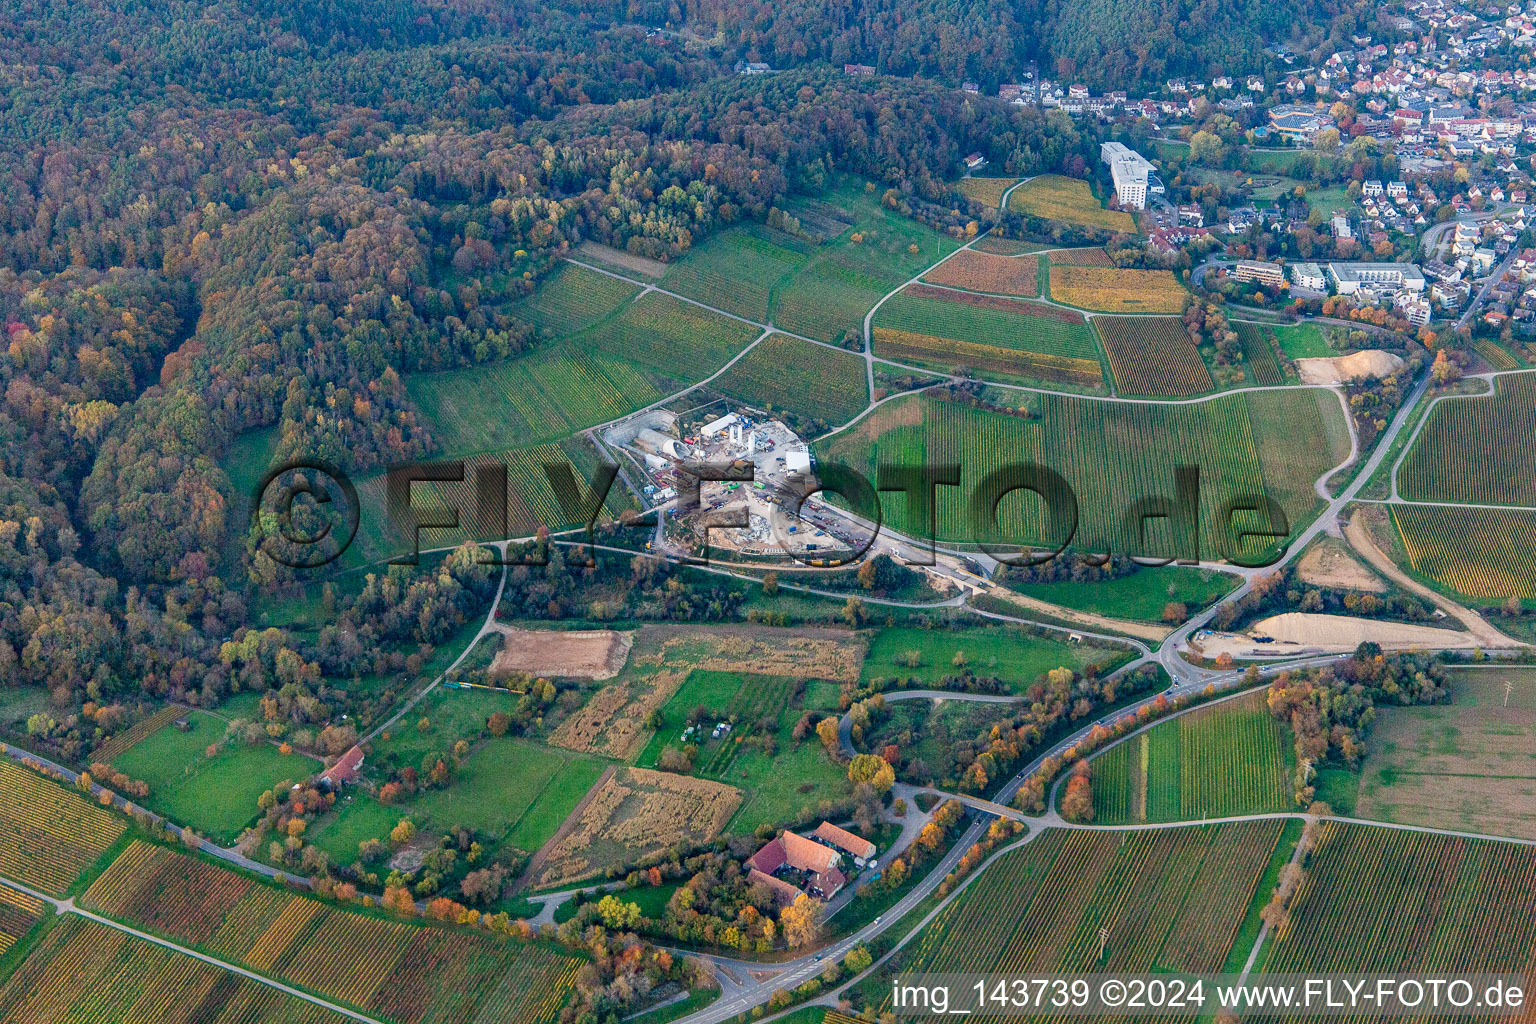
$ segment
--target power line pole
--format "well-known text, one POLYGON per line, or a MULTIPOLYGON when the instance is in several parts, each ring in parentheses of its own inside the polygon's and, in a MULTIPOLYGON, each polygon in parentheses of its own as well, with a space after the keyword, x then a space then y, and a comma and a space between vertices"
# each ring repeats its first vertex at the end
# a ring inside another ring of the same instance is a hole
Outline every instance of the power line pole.
POLYGON ((1109 936, 1109 931, 1107 927, 1101 927, 1099 931, 1100 948, 1099 955, 1100 962, 1104 959, 1106 942, 1109 936))
POLYGON ((1506 691, 1504 701, 1504 707, 1508 708, 1509 701, 1513 688, 1513 682, 1506 680, 1505 687, 1506 691))

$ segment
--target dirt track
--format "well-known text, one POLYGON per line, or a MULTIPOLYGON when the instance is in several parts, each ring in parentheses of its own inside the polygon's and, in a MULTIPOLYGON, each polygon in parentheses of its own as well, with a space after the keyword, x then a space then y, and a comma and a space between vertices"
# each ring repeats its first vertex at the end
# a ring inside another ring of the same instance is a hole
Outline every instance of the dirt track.
POLYGON ((1001 586, 994 586, 988 594, 1056 619, 1111 633, 1119 633, 1156 643, 1162 641, 1172 630, 1152 624, 1112 618, 1052 604, 1017 593, 1001 586))

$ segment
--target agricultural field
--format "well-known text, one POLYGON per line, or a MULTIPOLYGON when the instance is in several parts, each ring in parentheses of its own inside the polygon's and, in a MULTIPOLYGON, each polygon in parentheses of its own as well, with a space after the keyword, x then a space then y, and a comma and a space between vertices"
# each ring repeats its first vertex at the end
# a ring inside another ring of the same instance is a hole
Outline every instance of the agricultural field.
POLYGON ((959 246, 958 242, 881 206, 877 195, 846 188, 832 196, 838 206, 847 209, 854 226, 820 246, 799 273, 775 291, 773 319, 776 324, 801 335, 829 342, 838 341, 847 331, 861 332, 864 314, 886 294, 959 246))
MULTIPOLYGON (((1336 397, 1325 391, 1277 391, 1240 394, 1189 404, 1113 403, 1060 395, 1041 395, 1030 419, 984 411, 924 394, 886 403, 849 429, 816 445, 818 459, 855 468, 873 480, 877 464, 958 464, 961 474, 960 487, 938 487, 938 521, 941 540, 976 541, 970 502, 984 475, 1012 462, 1034 462, 1059 472, 1075 493, 1079 512, 1074 544, 1084 550, 1128 552, 1142 547, 1123 515, 1134 500, 1153 494, 1174 495, 1174 465, 1193 465, 1200 471, 1202 553, 1206 558, 1229 547, 1221 506, 1239 495, 1267 494, 1283 508, 1293 531, 1316 509, 1315 478, 1344 460, 1349 450, 1347 429, 1336 397)), ((999 528, 978 539, 999 544, 1038 543, 1057 547, 1065 539, 1044 515, 1044 503, 1027 492, 1017 492, 998 505, 999 528)), ((912 521, 903 502, 882 498, 885 523, 909 536, 926 532, 926 524, 912 521)), ((1148 555, 1166 547, 1169 538, 1157 520, 1147 522, 1148 555)), ((1236 521, 1245 532, 1259 526, 1259 513, 1239 513, 1236 521)), ((1243 550, 1257 549, 1259 541, 1249 539, 1243 550)))
POLYGON ((1049 264, 1063 266, 1101 267, 1105 268, 1112 267, 1113 263, 1103 247, 1083 247, 1082 248, 1052 249, 1045 256, 1049 264))
POLYGON ((1377 714, 1359 779, 1355 814, 1364 818, 1536 840, 1536 682, 1536 672, 1528 668, 1495 666, 1454 669, 1450 704, 1419 707, 1383 706, 1377 714))
POLYGON ((484 1019, 552 1021, 568 998, 580 959, 547 948, 345 911, 226 870, 179 852, 136 841, 94 882, 80 901, 98 912, 372 1014, 408 1024, 436 1024, 484 1015, 484 1019))
POLYGON ((1088 181, 1055 175, 1043 175, 1033 179, 1016 189, 1009 198, 1009 209, 1031 216, 1117 232, 1134 233, 1137 225, 1131 215, 1122 211, 1107 210, 1094 195, 1088 181))
POLYGON ((661 377, 697 380, 716 371, 758 335, 759 329, 658 292, 649 292, 625 307, 618 316, 608 319, 573 339, 571 344, 595 355, 601 353, 613 359, 625 360, 661 377))
POLYGON ((1021 594, 1054 604, 1106 616, 1155 623, 1163 621, 1163 612, 1170 602, 1183 604, 1189 612, 1204 608, 1236 587, 1240 581, 1231 575, 1217 571, 1184 566, 1143 567, 1130 575, 1102 581, 1084 582, 1066 580, 1046 583, 1004 582, 1008 588, 1021 594))
MULTIPOLYGON (((1287 856, 1281 821, 1257 821, 1216 826, 1121 833, 1048 830, 1021 849, 1005 855, 951 902, 878 977, 949 972, 1091 971, 1216 973, 1224 968, 1260 884, 1276 858, 1287 856), (1100 959, 1100 929, 1108 932, 1100 959)), ((869 988, 887 999, 889 984, 869 988)), ((876 1002, 877 1013, 890 1005, 876 1002)))
POLYGON ((206 712, 174 708, 189 726, 185 732, 168 722, 111 760, 113 767, 130 777, 150 784, 150 796, 138 802, 180 824, 185 824, 221 844, 229 844, 258 816, 257 799, 282 780, 303 781, 324 768, 319 760, 300 753, 284 754, 267 741, 251 746, 235 743, 224 744, 227 722, 206 712), (205 749, 218 744, 218 752, 210 757, 205 749))
POLYGON ((82 918, 70 916, 51 930, 0 988, 0 1018, 15 1024, 57 1024, 64 1021, 150 1021, 166 1024, 348 1024, 349 1018, 261 983, 82 918))
POLYGON ((741 807, 725 828, 729 834, 751 834, 760 824, 776 824, 803 814, 823 802, 845 800, 853 791, 844 766, 827 755, 814 733, 796 741, 793 728, 805 711, 817 711, 817 718, 838 714, 838 692, 833 684, 813 681, 801 687, 794 677, 757 675, 717 670, 694 671, 660 711, 661 724, 637 762, 642 767, 655 766, 666 747, 681 751, 690 743, 697 744, 693 773, 735 786, 744 793, 741 807), (685 741, 682 737, 689 716, 701 706, 709 712, 700 731, 685 741), (720 739, 712 738, 713 728, 721 721, 733 723, 733 729, 720 739), (774 745, 771 755, 762 748, 761 737, 772 737, 774 745))
POLYGON ((513 305, 509 311, 514 318, 532 326, 539 337, 547 339, 572 334, 588 327, 616 311, 640 292, 640 287, 631 282, 568 262, 559 264, 531 295, 513 305))
POLYGON ((443 832, 461 825, 504 840, 523 852, 534 852, 552 837, 560 824, 603 773, 605 764, 597 759, 509 737, 488 740, 465 760, 446 789, 425 791, 400 805, 404 811, 419 813, 431 827, 443 832))
POLYGON ((9 950, 47 915, 49 908, 44 901, 0 883, 0 956, 9 950))
POLYGON ((1474 351, 1480 356, 1496 371, 1505 371, 1519 368, 1522 364, 1518 359, 1503 347, 1488 339, 1475 339, 1472 344, 1474 351))
POLYGON ((960 251, 924 276, 924 280, 933 284, 981 292, 1032 298, 1039 295, 1039 259, 1033 255, 1003 256, 977 252, 974 248, 960 251))
POLYGON ((992 234, 988 234, 977 239, 971 246, 971 250, 995 255, 1012 256, 1037 253, 1049 248, 1049 246, 1039 243, 1003 238, 992 234))
POLYGON ((1279 342, 1276 336, 1276 329, 1270 326, 1250 322, 1238 321, 1231 324, 1237 335, 1249 370, 1255 384, 1263 386, 1273 386, 1285 383, 1285 373, 1276 352, 1279 342))
POLYGON ((1214 383, 1199 351, 1190 338, 1181 319, 1172 317, 1106 316, 1095 319, 1119 392, 1130 395, 1169 397, 1187 397, 1213 390, 1214 383))
POLYGON ((1399 505, 1391 506, 1392 518, 1413 571, 1470 598, 1497 602, 1511 597, 1536 598, 1536 512, 1472 507, 1399 505))
POLYGON ((535 887, 542 889, 559 888, 663 851, 679 843, 690 846, 705 843, 722 833, 742 802, 740 790, 718 782, 646 769, 626 768, 610 775, 528 868, 535 887))
POLYGON ((1267 945, 1258 965, 1266 972, 1416 973, 1420 976, 1446 975, 1452 972, 1528 973, 1536 943, 1536 847, 1323 821, 1316 846, 1286 923, 1267 945))
POLYGON ((1000 206, 1003 194, 1020 179, 1013 177, 963 177, 956 184, 957 189, 967 198, 994 210, 1000 206))
POLYGON ((118 817, 61 785, 25 769, 0 762, 0 875, 51 895, 63 896, 79 875, 105 853, 126 832, 126 825, 118 817))
POLYGON ((549 736, 551 745, 632 762, 641 753, 652 733, 643 723, 652 711, 662 709, 694 670, 737 672, 765 676, 794 676, 840 682, 857 680, 864 649, 854 634, 814 629, 797 630, 760 627, 716 627, 706 630, 677 626, 650 626, 637 631, 628 665, 613 683, 599 690, 549 736))
POLYGON ((339 799, 330 815, 317 821, 305 834, 306 842, 325 852, 333 865, 349 865, 357 860, 360 844, 371 839, 384 840, 401 819, 402 814, 398 808, 385 806, 372 797, 360 792, 351 792, 339 799))
POLYGON ((277 424, 245 431, 237 436, 220 462, 220 466, 229 477, 241 516, 246 515, 264 474, 272 467, 280 438, 280 428, 277 424))
POLYGON ((1291 756, 1288 732, 1269 712, 1263 691, 1187 713, 1126 740, 1091 761, 1095 821, 1106 824, 1179 821, 1293 809, 1289 760, 1291 756))
POLYGON ((874 319, 875 326, 1014 349, 1085 359, 1096 359, 1097 351, 1094 337, 1084 318, 1074 312, 1040 303, 970 293, 918 284, 909 287, 883 304, 874 319))
POLYGON ((873 329, 876 355, 893 359, 926 363, 946 370, 959 366, 990 372, 1092 385, 1102 380, 1095 339, 1085 320, 1075 313, 1046 305, 916 285, 891 298, 877 311, 873 329))
POLYGON ((767 322, 774 288, 798 271, 806 262, 814 246, 809 242, 760 225, 752 224, 732 228, 712 235, 693 247, 669 269, 662 281, 664 288, 757 322, 767 322))
POLYGON ((1102 367, 1097 360, 1036 353, 875 326, 872 330, 872 340, 878 357, 911 366, 943 366, 943 373, 978 374, 988 377, 1016 377, 1029 380, 1062 383, 1095 390, 1103 385, 1102 367))
POLYGON ((431 427, 443 457, 456 457, 566 436, 587 427, 615 419, 663 397, 648 374, 620 356, 582 351, 573 345, 555 345, 521 357, 449 371, 407 374, 405 380, 406 391, 431 427))
POLYGON ((773 412, 785 412, 832 426, 843 424, 864 410, 870 400, 864 361, 855 354, 827 348, 776 333, 763 341, 710 385, 722 393, 773 412))
POLYGON ((1010 691, 1022 695, 1045 673, 1060 666, 1081 671, 1089 665, 1098 665, 1104 673, 1127 658, 1125 649, 1090 643, 1073 643, 1053 637, 1031 634, 1005 626, 983 626, 959 629, 929 629, 907 626, 884 628, 873 636, 863 667, 862 680, 866 683, 879 678, 915 679, 923 688, 942 688, 943 679, 966 670, 980 677, 995 676, 1009 684, 1010 691))
POLYGON ((340 863, 351 863, 357 856, 360 841, 385 838, 402 816, 441 832, 460 825, 477 831, 497 846, 506 843, 528 854, 545 844, 602 774, 606 764, 598 758, 510 736, 481 738, 488 717, 497 711, 512 712, 518 698, 512 694, 486 689, 440 689, 423 702, 411 718, 375 742, 372 761, 388 769, 418 765, 426 756, 451 749, 462 738, 472 747, 444 789, 423 789, 386 809, 369 797, 356 795, 350 804, 340 804, 336 814, 319 822, 312 840, 340 863))
POLYGON ((1305 323, 1296 325, 1285 326, 1277 325, 1269 328, 1284 355, 1289 359, 1314 358, 1326 358, 1339 355, 1330 345, 1323 329, 1315 323, 1305 323))
POLYGON ((1492 396, 1460 396, 1440 400, 1430 410, 1420 432, 1399 467, 1397 476, 1400 494, 1409 500, 1481 504, 1536 505, 1536 448, 1528 442, 1536 428, 1536 374, 1522 373, 1496 377, 1492 396))
MULTIPOLYGON (((509 449, 464 459, 464 481, 415 484, 412 488, 412 508, 429 518, 438 509, 446 515, 458 509, 458 528, 422 528, 420 549, 452 546, 469 539, 496 539, 531 536, 541 524, 553 532, 583 524, 585 514, 571 515, 561 506, 544 467, 565 465, 579 482, 591 481, 600 456, 583 436, 560 441, 509 449), (495 515, 482 519, 476 497, 476 475, 480 466, 506 466, 507 494, 505 524, 495 521, 495 515)), ((362 508, 357 539, 347 552, 347 565, 378 563, 411 550, 411 533, 392 524, 387 502, 387 476, 380 474, 359 481, 357 487, 362 508)), ((632 503, 625 488, 615 485, 608 494, 603 518, 615 517, 632 503)))
POLYGON ((1084 309, 1114 313, 1181 313, 1190 296, 1171 271, 1052 265, 1050 272, 1050 290, 1052 299, 1084 309))
POLYGON ((172 722, 186 714, 186 709, 171 703, 142 719, 127 729, 113 736, 95 749, 92 756, 94 761, 112 763, 129 749, 172 722))

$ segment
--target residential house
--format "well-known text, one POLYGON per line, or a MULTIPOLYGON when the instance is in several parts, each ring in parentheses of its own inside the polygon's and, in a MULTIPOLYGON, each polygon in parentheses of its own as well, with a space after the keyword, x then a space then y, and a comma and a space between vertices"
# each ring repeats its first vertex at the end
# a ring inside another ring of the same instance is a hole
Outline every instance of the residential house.
POLYGON ((359 775, 365 756, 360 746, 353 746, 340 757, 337 762, 319 775, 319 781, 328 790, 334 792, 340 789, 343 785, 355 783, 359 775))

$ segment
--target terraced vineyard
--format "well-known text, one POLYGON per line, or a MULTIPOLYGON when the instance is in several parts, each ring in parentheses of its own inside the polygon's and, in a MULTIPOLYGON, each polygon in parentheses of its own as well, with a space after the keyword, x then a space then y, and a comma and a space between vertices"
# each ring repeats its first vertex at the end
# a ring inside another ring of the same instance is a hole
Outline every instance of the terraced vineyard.
POLYGON ((1286 730, 1270 716, 1262 692, 1185 714, 1118 744, 1091 762, 1095 820, 1105 824, 1178 821, 1292 809, 1286 730))
POLYGON ((0 989, 0 1019, 19 1024, 52 1024, 65 1021, 96 1022, 152 1021, 162 1024, 348 1024, 350 1018, 223 969, 72 915, 46 935, 0 989))
POLYGON ((639 286, 619 278, 570 263, 561 263, 530 296, 514 304, 510 311, 513 317, 532 325, 541 337, 553 337, 569 335, 587 327, 613 312, 640 292, 639 286))
POLYGON ((1520 373, 1497 377, 1494 395, 1446 398, 1435 404, 1398 471, 1399 492, 1409 500, 1536 506, 1536 447, 1529 442, 1536 429, 1536 373, 1520 373))
POLYGON ((760 333, 756 328, 656 291, 650 292, 630 304, 618 315, 574 339, 573 343, 589 351, 605 353, 613 359, 626 360, 663 377, 697 380, 716 371, 760 333))
POLYGON ((259 970, 369 1013, 410 1024, 482 1019, 551 1022, 566 1002, 582 960, 547 948, 345 912, 278 889, 171 850, 135 841, 81 897, 82 905, 254 970, 259 970))
POLYGON ((976 251, 974 247, 957 253, 925 275, 924 279, 930 283, 975 291, 1025 297, 1036 297, 1039 293, 1039 260, 1033 256, 998 256, 976 251))
POLYGON ((439 373, 406 375, 406 391, 432 427, 442 457, 454 457, 564 436, 622 416, 664 397, 649 375, 629 361, 606 353, 585 352, 567 345, 519 358, 439 373))
POLYGON ((668 289, 755 321, 764 322, 768 320, 772 288, 803 267, 814 247, 813 243, 758 225, 747 225, 715 234, 695 246, 667 272, 661 284, 668 289))
POLYGON ((871 329, 876 354, 883 358, 910 365, 943 367, 945 372, 980 374, 984 376, 1013 376, 1044 381, 1073 384, 1087 389, 1102 385, 1102 369, 1097 360, 1040 354, 881 327, 871 329))
POLYGON ((79 875, 120 838, 127 828, 124 822, 111 813, 58 784, 9 763, 0 763, 0 874, 49 895, 62 896, 79 875))
MULTIPOLYGON (((1215 826, 1121 833, 1051 830, 994 864, 942 912, 884 973, 1066 971, 1179 971, 1212 974, 1223 967, 1260 880, 1278 852, 1282 822, 1260 821, 1215 826), (1109 932, 1100 960, 1100 928, 1109 932)), ((876 1010, 891 1009, 883 1001, 876 1010)))
POLYGON ((887 300, 873 318, 876 327, 1034 353, 1097 361, 1097 350, 1092 331, 1081 316, 1069 310, 1038 303, 915 285, 887 300))
POLYGON ((1536 513, 1511 509, 1402 505, 1391 505, 1392 516, 1413 570, 1469 597, 1490 600, 1536 597, 1536 513))
POLYGON ((1278 343, 1273 327, 1249 322, 1230 322, 1237 335, 1247 363, 1257 385, 1272 386, 1285 383, 1285 375, 1277 355, 1278 343))
POLYGON ((788 412, 833 426, 842 424, 866 409, 869 398, 864 361, 853 353, 827 348, 777 333, 764 340, 711 385, 723 393, 759 407, 788 412))
POLYGON ((1079 308, 1114 313, 1181 313, 1190 296, 1170 271, 1055 265, 1054 259, 1049 275, 1051 298, 1079 308))
POLYGON ((999 206, 1003 195, 1019 179, 1012 177, 965 177, 960 179, 956 187, 967 198, 994 210, 999 206))
POLYGON ((1304 882, 1293 901, 1289 921, 1267 946, 1259 965, 1267 972, 1413 973, 1423 976, 1463 973, 1514 973, 1529 977, 1536 960, 1536 847, 1324 821, 1304 882))
MULTIPOLYGON (((1348 455, 1348 435, 1337 400, 1328 392, 1276 391, 1238 394, 1190 404, 1113 403, 1058 395, 1041 395, 1032 420, 990 412, 928 396, 916 396, 884 404, 852 428, 816 446, 820 461, 846 464, 875 479, 877 461, 893 465, 958 464, 962 485, 938 488, 939 533, 944 540, 974 541, 969 500, 986 473, 1005 464, 1028 461, 1056 469, 1076 493, 1079 517, 1075 543, 1087 550, 1135 551, 1144 549, 1124 514, 1134 501, 1152 494, 1174 495, 1174 466, 1195 465, 1200 473, 1202 555, 1211 556, 1227 547, 1221 505, 1237 496, 1267 493, 1283 508, 1293 531, 1317 508, 1313 481, 1348 455)), ((1063 538, 1050 530, 1037 498, 1008 498, 999 509, 1000 530, 983 539, 1001 543, 1061 543, 1063 538)), ((911 521, 903 503, 885 503, 886 522, 903 533, 922 534, 925 525, 911 521)), ((1148 523, 1146 548, 1167 550, 1166 537, 1155 520, 1148 523)), ((1245 530, 1261 525, 1258 514, 1242 513, 1236 522, 1245 530)))
POLYGON ((1214 389, 1214 383, 1201 356, 1180 319, 1175 317, 1107 316, 1096 318, 1095 324, 1104 345, 1119 391, 1128 395, 1174 397, 1184 397, 1203 393, 1214 389))
POLYGON ((1113 264, 1103 247, 1085 247, 1083 248, 1059 249, 1050 251, 1046 256, 1050 264, 1064 266, 1104 267, 1112 267, 1113 264))
POLYGON ((1049 247, 1042 244, 1003 238, 993 234, 988 234, 976 240, 971 247, 972 251, 998 255, 1011 256, 1038 252, 1049 247))
POLYGON ((853 229, 819 247, 803 269, 775 292, 773 319, 776 324, 801 335, 825 341, 838 341, 847 331, 861 332, 864 314, 886 294, 959 246, 957 242, 881 206, 874 196, 847 190, 834 195, 856 220, 853 229))
POLYGON ((1009 197, 1009 209, 1031 216, 1120 232, 1131 233, 1136 231, 1135 220, 1127 212, 1106 210, 1093 194, 1087 181, 1049 174, 1037 177, 1020 186, 1009 197))

